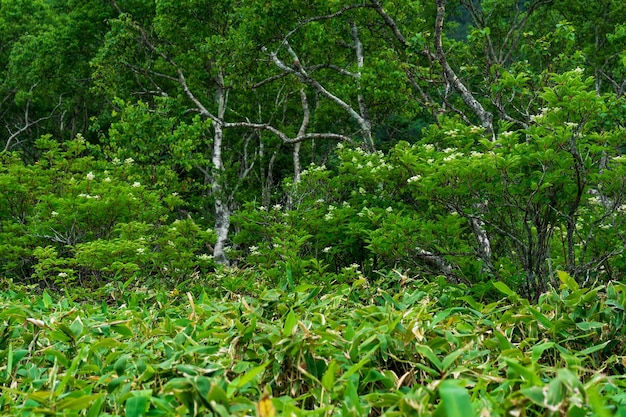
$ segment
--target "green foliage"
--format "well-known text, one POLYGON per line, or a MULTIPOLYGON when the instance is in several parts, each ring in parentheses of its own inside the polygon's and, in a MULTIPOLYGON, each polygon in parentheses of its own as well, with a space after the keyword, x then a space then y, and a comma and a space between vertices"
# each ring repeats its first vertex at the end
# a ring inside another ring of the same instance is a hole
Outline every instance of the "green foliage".
MULTIPOLYGON (((530 297, 537 297, 551 285, 557 285, 556 269, 567 269, 577 280, 590 284, 596 280, 618 279, 623 273, 623 239, 620 234, 625 199, 623 158, 618 150, 624 132, 620 127, 605 123, 608 112, 618 111, 612 96, 599 96, 591 89, 592 81, 577 70, 560 75, 552 75, 539 99, 543 106, 526 130, 514 130, 504 123, 494 142, 481 128, 467 126, 455 119, 445 120, 442 126, 426 129, 423 140, 413 145, 399 143, 387 155, 339 146, 336 153, 338 160, 335 172, 322 167, 313 167, 303 172, 300 183, 285 183, 289 204, 286 210, 277 205, 272 209, 248 207, 236 220, 241 226, 237 241, 258 248, 257 241, 272 244, 303 236, 304 242, 292 248, 292 257, 308 261, 317 259, 336 271, 353 263, 358 264, 370 277, 376 271, 397 268, 420 271, 433 265, 423 253, 435 254, 454 267, 454 271, 439 268, 449 279, 482 285, 492 279, 503 280, 530 297), (481 239, 489 239, 489 247, 481 239)), ((266 246, 260 253, 267 264, 275 261, 266 246)), ((258 260, 253 257, 247 261, 257 266, 258 260)))
POLYGON ((176 282, 192 274, 209 270, 212 266, 208 248, 214 237, 211 231, 203 231, 191 218, 175 219, 183 203, 178 196, 166 189, 152 190, 137 180, 132 159, 97 162, 89 154, 94 152, 80 135, 74 140, 61 145, 48 137, 41 138, 38 143, 43 159, 35 165, 26 165, 10 154, 5 154, 3 168, 0 173, 1 193, 0 219, 3 242, 0 251, 3 276, 19 279, 28 278, 31 274, 34 281, 49 285, 93 285, 117 277, 136 276, 141 279, 162 277, 176 282))
POLYGON ((561 288, 544 296, 533 306, 508 289, 506 298, 486 305, 476 300, 466 287, 406 280, 402 292, 393 293, 371 286, 334 285, 328 292, 308 283, 288 291, 260 286, 254 296, 228 293, 224 299, 210 297, 204 292, 163 292, 150 289, 118 292, 117 297, 77 304, 71 297, 48 294, 30 295, 28 289, 8 283, 0 298, 0 403, 5 413, 25 415, 55 414, 76 415, 251 415, 264 392, 269 393, 277 415, 326 415, 335 412, 352 415, 507 415, 519 413, 536 416, 565 415, 598 416, 623 413, 624 304, 626 287, 618 282, 588 290, 580 288, 563 272, 561 288))

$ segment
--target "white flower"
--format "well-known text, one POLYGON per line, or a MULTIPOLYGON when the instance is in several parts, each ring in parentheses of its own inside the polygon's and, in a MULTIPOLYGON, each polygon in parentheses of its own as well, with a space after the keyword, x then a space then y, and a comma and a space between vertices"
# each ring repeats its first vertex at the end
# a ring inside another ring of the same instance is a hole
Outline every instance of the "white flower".
POLYGON ((260 206, 258 209, 258 210, 263 211, 267 211, 267 208, 264 206, 260 206))
POLYGON ((596 196, 593 196, 588 199, 589 203, 595 205, 599 205, 601 202, 600 198, 596 196))
POLYGON ((59 213, 55 211, 52 211, 51 214, 52 217, 54 217, 58 216, 59 213))
POLYGON ((373 165, 372 161, 368 161, 366 164, 366 165, 368 168, 372 168, 373 166, 373 165))
POLYGON ((432 158, 428 159, 427 162, 428 164, 432 164, 434 161, 434 159, 432 158))
POLYGON ((274 210, 278 210, 277 211, 282 209, 282 205, 280 204, 275 204, 273 207, 274 210))
POLYGON ((385 211, 389 213, 393 211, 393 208, 390 206, 389 205, 386 209, 387 210, 385 211))
POLYGON ((128 158, 124 160, 124 163, 130 165, 134 162, 134 159, 132 158, 128 158))
POLYGON ((59 272, 57 276, 63 278, 67 277, 68 275, 67 273, 63 272, 59 272))
POLYGON ((504 131, 506 132, 502 132, 501 135, 505 137, 510 137, 512 136, 514 132, 510 131, 504 131))
POLYGON ((111 178, 110 177, 106 177, 103 181, 109 183, 111 182, 111 178))
POLYGON ((332 249, 332 247, 328 246, 330 247, 325 247, 322 251, 325 253, 329 253, 332 249))
POLYGON ((423 177, 420 175, 416 175, 407 179, 407 183, 413 183, 418 181, 423 177))
POLYGON ((337 143, 336 148, 338 149, 342 149, 344 148, 344 144, 342 142, 338 142, 340 143, 337 143))
POLYGON ((172 247, 175 247, 176 246, 174 242, 170 240, 168 240, 167 244, 172 247))
POLYGON ((457 130, 459 129, 453 129, 444 132, 445 134, 452 137, 456 137, 459 131, 457 130))
POLYGON ((576 67, 573 71, 574 73, 581 74, 584 72, 584 69, 580 68, 581 67, 576 67))
POLYGON ((86 176, 87 180, 90 181, 94 180, 95 176, 93 173, 94 172, 89 172, 86 176))
POLYGON ((446 148, 441 152, 447 153, 451 153, 457 150, 455 149, 457 148, 446 148))
POLYGON ((213 256, 205 253, 204 253, 200 255, 197 255, 197 258, 201 260, 209 260, 213 258, 213 256))
POLYGON ((115 157, 112 161, 113 164, 118 165, 121 163, 120 159, 117 157, 115 157))
POLYGON ((327 221, 332 220, 334 218, 333 214, 329 212, 330 213, 325 214, 324 219, 327 221))
POLYGON ((136 251, 137 254, 141 255, 145 253, 145 248, 137 248, 136 251))
POLYGON ((249 249, 251 251, 256 251, 258 250, 258 246, 250 246, 249 249))
POLYGON ((175 197, 176 196, 178 196, 178 193, 176 192, 172 192, 171 195, 175 197))
POLYGON ((87 198, 88 196, 87 194, 83 193, 82 193, 78 195, 78 197, 87 198))
POLYGON ((321 199, 317 199, 316 202, 318 204, 324 203, 324 199, 320 198, 321 199))
POLYGON ((141 186, 140 182, 135 181, 132 185, 132 187, 137 188, 141 186))
POLYGON ((423 147, 424 149, 429 151, 434 149, 434 145, 432 144, 424 144, 423 147))

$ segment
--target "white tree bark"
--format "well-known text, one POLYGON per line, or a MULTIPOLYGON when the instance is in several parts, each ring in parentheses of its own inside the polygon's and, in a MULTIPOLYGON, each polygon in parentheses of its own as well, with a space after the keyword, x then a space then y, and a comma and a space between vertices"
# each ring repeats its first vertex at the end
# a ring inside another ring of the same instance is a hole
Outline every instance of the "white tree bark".
MULTIPOLYGON (((359 126, 365 147, 373 151, 374 147, 371 125, 363 97, 359 94, 359 108, 358 110, 323 86, 319 81, 309 74, 308 70, 303 65, 298 56, 289 43, 286 38, 282 44, 293 60, 293 65, 288 65, 278 57, 278 51, 270 52, 269 56, 276 66, 286 73, 291 74, 298 78, 301 82, 314 88, 320 94, 336 104, 348 113, 348 114, 359 126)), ((355 79, 357 83, 357 89, 361 90, 359 82, 364 61, 363 48, 358 36, 358 31, 355 24, 351 25, 353 41, 353 46, 356 55, 358 72, 354 73, 341 69, 336 68, 331 65, 325 65, 326 67, 335 69, 342 74, 347 75, 355 79)))

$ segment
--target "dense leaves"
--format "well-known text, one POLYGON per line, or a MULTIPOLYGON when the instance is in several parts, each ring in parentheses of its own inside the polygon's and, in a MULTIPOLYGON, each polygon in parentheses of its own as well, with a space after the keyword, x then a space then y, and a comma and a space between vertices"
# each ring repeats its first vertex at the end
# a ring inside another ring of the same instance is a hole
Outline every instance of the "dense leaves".
POLYGON ((264 392, 270 393, 275 411, 283 415, 451 415, 553 415, 612 415, 623 412, 624 303, 626 288, 617 282, 590 290, 581 289, 563 272, 560 289, 544 296, 533 306, 503 285, 496 286, 507 298, 488 304, 481 303, 464 287, 430 284, 399 275, 402 292, 375 287, 384 281, 394 281, 393 275, 382 277, 380 282, 369 282, 361 276, 351 284, 323 288, 306 284, 287 291, 263 286, 263 276, 255 280, 256 296, 241 296, 234 293, 164 292, 146 289, 119 292, 106 286, 101 293, 102 303, 76 303, 72 297, 49 294, 30 296, 24 288, 12 286, 2 294, 0 321, 3 334, 0 347, 2 390, 0 400, 5 413, 27 415, 250 415, 264 392))

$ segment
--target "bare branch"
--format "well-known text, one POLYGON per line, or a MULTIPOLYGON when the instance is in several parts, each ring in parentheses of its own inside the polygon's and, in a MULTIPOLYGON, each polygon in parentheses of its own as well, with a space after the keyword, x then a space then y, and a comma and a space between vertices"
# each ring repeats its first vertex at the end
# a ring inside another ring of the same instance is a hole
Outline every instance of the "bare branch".
POLYGON ((403 45, 401 46, 407 46, 408 44, 405 38, 400 31, 396 23, 384 10, 382 6, 378 0, 372 0, 372 4, 377 13, 381 16, 387 25, 392 31, 397 40, 403 45))
MULTIPOLYGON (((62 104, 62 95, 60 95, 58 101, 56 105, 50 112, 47 116, 44 116, 32 121, 30 119, 30 98, 26 103, 23 126, 13 133, 7 125, 7 129, 10 135, 7 139, 4 149, 5 152, 11 148, 11 143, 20 135, 32 127, 36 125, 45 120, 52 118, 55 114, 57 110, 62 104)), ((31 93, 36 86, 36 84, 30 88, 31 93)))
MULTIPOLYGON (((437 12, 434 37, 435 57, 439 62, 443 69, 445 78, 459 94, 464 102, 480 120, 482 125, 488 132, 493 134, 493 115, 489 112, 477 101, 473 95, 460 79, 448 63, 444 49, 442 40, 443 34, 443 27, 445 15, 445 0, 437 0, 437 12)), ((495 136, 492 137, 495 141, 495 136)))

